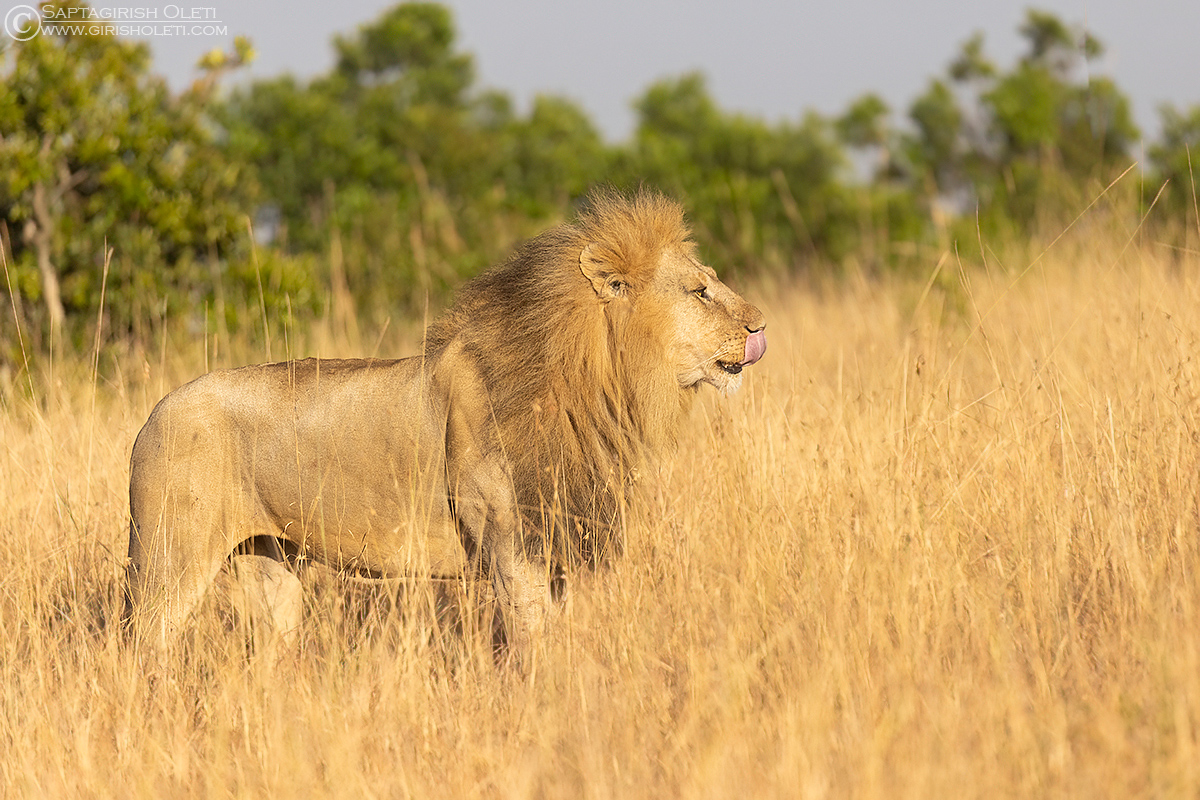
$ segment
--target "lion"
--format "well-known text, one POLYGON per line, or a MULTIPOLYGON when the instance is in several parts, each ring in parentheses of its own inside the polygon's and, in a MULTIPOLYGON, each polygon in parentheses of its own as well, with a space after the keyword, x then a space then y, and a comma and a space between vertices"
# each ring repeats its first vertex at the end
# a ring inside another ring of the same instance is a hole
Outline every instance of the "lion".
POLYGON ((573 223, 560 225, 526 242, 508 260, 463 285, 451 310, 428 328, 422 354, 398 360, 304 359, 211 372, 170 392, 154 408, 132 448, 126 619, 144 638, 164 645, 176 636, 230 556, 247 553, 258 562, 242 572, 261 575, 277 587, 287 564, 314 562, 364 577, 490 578, 510 645, 522 649, 545 625, 559 577, 574 566, 595 566, 619 550, 627 503, 640 492, 639 476, 674 445, 682 421, 701 383, 725 393, 738 389, 744 368, 759 361, 766 349, 764 316, 700 262, 680 205, 645 190, 633 196, 601 191, 589 197, 573 223))

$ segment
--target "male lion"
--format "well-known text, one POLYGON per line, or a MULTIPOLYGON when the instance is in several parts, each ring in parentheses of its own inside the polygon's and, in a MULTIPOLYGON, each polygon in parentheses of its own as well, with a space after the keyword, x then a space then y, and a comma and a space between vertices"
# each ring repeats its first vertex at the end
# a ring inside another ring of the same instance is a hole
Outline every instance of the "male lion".
POLYGON ((451 311, 428 330, 423 355, 397 360, 300 360, 213 372, 176 389, 158 403, 137 438, 132 452, 127 616, 137 631, 162 645, 178 630, 231 554, 254 543, 260 564, 247 571, 277 583, 283 562, 304 558, 371 576, 490 576, 510 640, 518 649, 541 627, 550 602, 551 579, 563 565, 594 564, 618 544, 625 500, 640 467, 675 440, 678 425, 701 382, 725 392, 739 387, 742 369, 765 353, 764 317, 699 262, 679 205, 645 191, 635 197, 595 194, 573 224, 559 226, 526 243, 507 261, 464 285, 451 311))

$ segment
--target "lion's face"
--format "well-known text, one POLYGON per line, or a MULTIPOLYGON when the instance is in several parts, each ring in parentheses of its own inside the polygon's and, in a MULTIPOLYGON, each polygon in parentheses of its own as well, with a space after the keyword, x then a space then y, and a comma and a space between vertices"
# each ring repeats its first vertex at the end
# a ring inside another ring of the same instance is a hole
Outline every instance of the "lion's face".
POLYGON ((647 287, 647 303, 662 311, 674 333, 673 340, 667 342, 668 355, 675 368, 680 388, 688 388, 707 382, 725 394, 740 388, 742 369, 758 361, 766 351, 765 322, 760 310, 746 301, 720 281, 712 268, 701 263, 689 253, 667 251, 663 255, 651 285, 647 287))
POLYGON ((680 236, 676 243, 640 257, 637 251, 641 238, 614 236, 585 244, 579 256, 579 269, 591 285, 611 332, 619 342, 616 349, 633 358, 628 364, 652 365, 657 372, 665 360, 682 390, 707 382, 725 394, 740 388, 742 368, 757 362, 766 351, 765 323, 762 313, 722 283, 713 269, 697 260, 677 209, 675 223, 667 226, 671 235, 680 236))

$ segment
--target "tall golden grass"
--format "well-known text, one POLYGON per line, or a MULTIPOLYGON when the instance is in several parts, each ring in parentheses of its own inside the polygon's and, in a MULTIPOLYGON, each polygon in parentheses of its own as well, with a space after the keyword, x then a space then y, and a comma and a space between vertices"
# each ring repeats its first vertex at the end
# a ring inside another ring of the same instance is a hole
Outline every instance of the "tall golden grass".
MULTIPOLYGON (((153 403, 169 388, 209 367, 254 358, 198 338, 102 361, 96 380, 89 364, 63 361, 7 388, 0 418, 0 782, 7 796, 670 797, 806 797, 1197 796, 1200 777, 1200 258, 1147 244, 1095 243, 1070 235, 1035 262, 966 267, 951 253, 927 276, 829 287, 760 287, 757 295, 769 317, 770 352, 734 398, 706 397, 692 415, 678 454, 666 462, 651 508, 631 529, 626 555, 606 570, 575 577, 558 625, 526 671, 495 667, 486 635, 439 612, 433 587, 420 583, 358 596, 329 581, 310 592, 299 654, 277 662, 251 655, 214 599, 167 662, 124 648, 115 626, 126 542, 128 452, 153 403)), ((347 355, 346 340, 291 335, 289 354, 347 355)), ((412 338, 385 332, 381 354, 413 352, 412 338)))

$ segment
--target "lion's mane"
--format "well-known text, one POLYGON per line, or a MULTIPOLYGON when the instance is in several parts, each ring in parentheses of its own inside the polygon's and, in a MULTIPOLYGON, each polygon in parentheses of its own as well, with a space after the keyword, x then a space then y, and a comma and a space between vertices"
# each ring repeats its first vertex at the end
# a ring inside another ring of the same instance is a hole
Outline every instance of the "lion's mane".
POLYGON ((662 316, 634 303, 602 303, 580 268, 580 255, 586 246, 619 274, 632 298, 651 278, 664 250, 695 251, 681 207, 660 195, 642 191, 631 199, 615 193, 593 193, 573 224, 561 225, 523 244, 509 260, 462 286, 452 310, 428 329, 424 355, 432 361, 454 340, 481 366, 503 448, 509 463, 528 538, 549 543, 556 558, 594 566, 608 551, 619 547, 625 502, 639 470, 655 452, 674 444, 678 423, 694 392, 681 389, 666 360, 671 332, 662 316))

